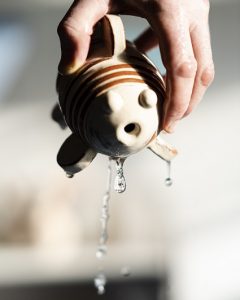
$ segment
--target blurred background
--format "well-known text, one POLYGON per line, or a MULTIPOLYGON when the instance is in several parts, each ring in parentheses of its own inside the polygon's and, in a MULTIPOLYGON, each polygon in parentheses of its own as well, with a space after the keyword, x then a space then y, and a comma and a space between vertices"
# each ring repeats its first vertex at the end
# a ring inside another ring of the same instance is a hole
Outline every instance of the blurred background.
MULTIPOLYGON (((0 300, 31 299, 98 299, 92 280, 103 266, 109 281, 104 299, 213 300, 240 300, 240 143, 239 139, 240 123, 240 39, 238 33, 240 29, 240 0, 211 0, 210 24, 216 73, 215 81, 209 89, 201 104, 191 116, 181 122, 175 134, 164 137, 178 148, 180 155, 174 160, 172 174, 175 184, 169 188, 164 185, 167 170, 164 162, 146 150, 131 157, 125 162, 126 192, 118 196, 113 190, 110 204, 109 243, 109 252, 105 261, 100 265, 95 256, 99 236, 101 199, 105 189, 107 174, 107 158, 99 155, 89 167, 72 179, 67 179, 56 162, 57 151, 70 132, 61 130, 50 118, 50 111, 56 102, 55 81, 60 52, 56 28, 71 2, 66 0, 20 0, 1 0, 0 5, 0 202, 0 300), (122 278, 122 267, 129 269, 130 277, 122 278)), ((127 36, 131 41, 148 25, 143 19, 123 16, 127 36)), ((148 54, 162 71, 158 48, 148 54)))

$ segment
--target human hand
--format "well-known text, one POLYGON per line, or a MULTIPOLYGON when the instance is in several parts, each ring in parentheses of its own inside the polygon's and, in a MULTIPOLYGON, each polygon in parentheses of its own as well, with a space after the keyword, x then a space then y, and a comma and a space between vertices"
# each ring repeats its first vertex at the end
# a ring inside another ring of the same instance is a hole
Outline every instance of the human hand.
POLYGON ((209 5, 209 0, 97 0, 76 0, 72 5, 61 22, 58 27, 58 32, 61 44, 62 56, 59 65, 59 72, 65 74, 70 74, 75 72, 85 61, 88 53, 92 31, 95 24, 107 13, 124 14, 128 14, 142 17, 147 19, 151 27, 138 38, 135 42, 140 51, 146 52, 159 43, 163 63, 166 69, 166 92, 167 98, 165 102, 163 128, 166 132, 173 132, 176 124, 180 119, 189 114, 202 98, 207 88, 213 80, 214 74, 214 68, 212 56, 208 23, 209 5))

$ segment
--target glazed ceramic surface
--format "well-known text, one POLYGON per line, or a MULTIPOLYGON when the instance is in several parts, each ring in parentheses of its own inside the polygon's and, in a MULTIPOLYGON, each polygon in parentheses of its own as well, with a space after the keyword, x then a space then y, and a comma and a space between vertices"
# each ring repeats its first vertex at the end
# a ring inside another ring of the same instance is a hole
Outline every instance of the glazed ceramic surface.
POLYGON ((124 158, 147 147, 165 160, 170 161, 176 154, 176 150, 161 140, 158 135, 161 129, 163 106, 165 95, 164 83, 158 70, 146 56, 138 51, 132 43, 126 42, 123 25, 120 17, 113 15, 106 15, 96 26, 92 39, 88 57, 85 63, 75 74, 68 76, 59 75, 57 81, 57 89, 59 97, 59 104, 53 109, 53 118, 60 123, 61 127, 67 126, 72 130, 72 134, 64 143, 60 149, 57 159, 59 164, 69 173, 75 173, 86 167, 99 152, 114 158, 124 158))

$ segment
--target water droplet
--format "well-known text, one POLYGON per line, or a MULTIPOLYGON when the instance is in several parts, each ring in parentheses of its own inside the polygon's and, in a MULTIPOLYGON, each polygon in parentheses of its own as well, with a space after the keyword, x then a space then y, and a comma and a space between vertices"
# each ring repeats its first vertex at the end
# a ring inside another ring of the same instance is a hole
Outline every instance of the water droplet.
POLYGON ((74 176, 74 174, 69 172, 66 172, 66 177, 69 178, 73 178, 74 176))
POLYGON ((173 184, 173 181, 171 177, 171 161, 167 161, 167 178, 165 180, 165 185, 169 187, 173 184))
POLYGON ((166 178, 165 180, 165 184, 166 186, 170 186, 174 183, 173 182, 171 178, 166 178))
POLYGON ((105 275, 102 273, 101 273, 97 275, 94 280, 94 284, 97 289, 99 295, 101 295, 105 293, 105 289, 106 281, 107 281, 105 275))
POLYGON ((126 189, 126 185, 125 178, 123 177, 116 176, 115 182, 114 183, 114 187, 115 191, 119 193, 123 193, 126 189))
POLYGON ((96 253, 96 257, 99 259, 101 259, 105 257, 107 253, 107 249, 106 245, 100 245, 97 250, 96 253))
POLYGON ((121 268, 121 272, 120 272, 123 277, 129 277, 131 275, 131 271, 130 267, 126 266, 125 266, 121 268))
POLYGON ((114 190, 119 193, 123 193, 126 189, 126 181, 123 172, 123 167, 124 159, 117 159, 116 162, 116 173, 117 171, 116 177, 114 183, 114 190))

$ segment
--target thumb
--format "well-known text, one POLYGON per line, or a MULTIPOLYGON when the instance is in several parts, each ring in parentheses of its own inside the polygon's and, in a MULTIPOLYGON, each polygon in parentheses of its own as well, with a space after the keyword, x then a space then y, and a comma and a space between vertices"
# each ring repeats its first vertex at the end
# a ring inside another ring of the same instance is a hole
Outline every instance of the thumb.
POLYGON ((79 0, 74 2, 60 23, 58 27, 58 34, 60 39, 61 49, 61 57, 58 69, 60 73, 65 75, 74 73, 85 61, 88 53, 90 42, 91 35, 93 30, 93 26, 106 14, 108 10, 108 1, 88 0, 79 0))

